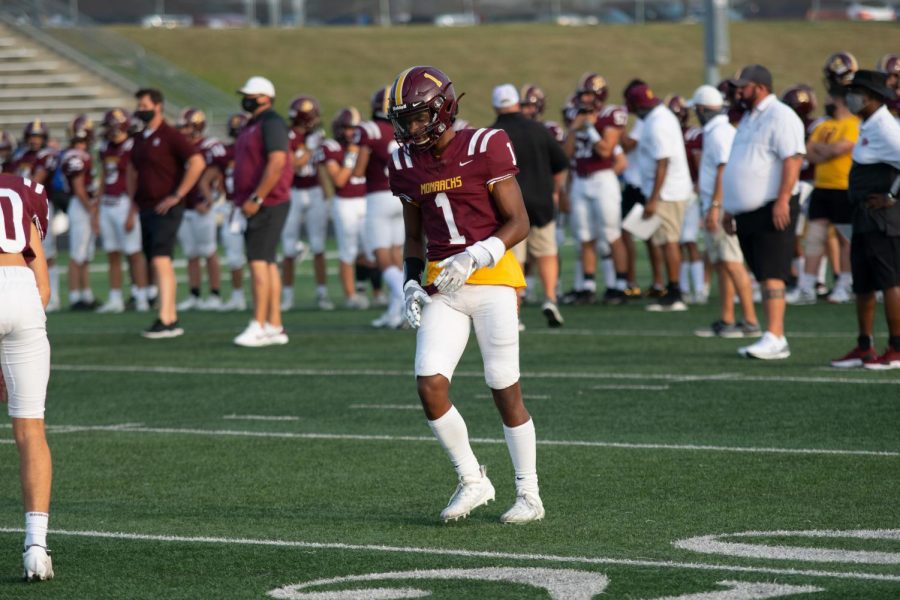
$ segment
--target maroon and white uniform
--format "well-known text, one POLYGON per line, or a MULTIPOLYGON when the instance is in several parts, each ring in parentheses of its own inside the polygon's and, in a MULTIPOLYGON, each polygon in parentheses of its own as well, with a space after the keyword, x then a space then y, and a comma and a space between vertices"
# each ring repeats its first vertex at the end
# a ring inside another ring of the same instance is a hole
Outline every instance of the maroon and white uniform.
POLYGON ((96 195, 96 187, 93 175, 93 160, 89 152, 83 149, 73 147, 65 150, 60 157, 60 169, 65 179, 70 197, 67 212, 69 219, 69 241, 70 259, 79 264, 85 264, 93 259, 96 243, 96 237, 93 232, 91 212, 87 209, 75 192, 75 181, 81 179, 91 203, 96 195))
POLYGON ((698 182, 700 156, 703 145, 703 129, 699 127, 682 127, 687 161, 691 179, 694 185, 694 190, 687 208, 682 226, 679 243, 695 243, 700 233, 702 214, 701 206, 696 189, 698 182))
MULTIPOLYGON (((208 206, 202 212, 196 209, 205 203, 206 199, 198 182, 185 197, 186 209, 178 231, 178 240, 187 258, 195 258, 208 257, 216 253, 217 249, 216 221, 214 211, 208 206)), ((226 151, 225 146, 216 138, 200 138, 193 141, 194 150, 203 156, 207 168, 213 166, 217 158, 225 157, 226 151)))
POLYGON ((432 302, 423 306, 421 325, 417 333, 416 374, 422 376, 441 374, 450 379, 467 343, 471 323, 473 322, 484 361, 485 379, 492 389, 502 389, 518 381, 518 324, 516 288, 524 287, 524 278, 519 264, 509 250, 494 267, 478 269, 460 290, 452 294, 437 294, 431 283, 440 271, 437 262, 464 251, 468 246, 493 236, 502 225, 502 218, 490 192, 497 182, 514 177, 518 171, 512 146, 504 130, 482 128, 458 131, 439 159, 428 153, 411 153, 403 147, 395 151, 389 164, 391 189, 396 196, 420 210, 428 262, 425 288, 432 294, 432 302))
POLYGON ((557 122, 553 121, 544 121, 544 126, 551 134, 558 143, 563 144, 565 140, 565 130, 563 126, 557 122))
POLYGON ((310 248, 314 255, 324 253, 327 233, 328 215, 327 206, 318 176, 318 166, 322 157, 319 151, 324 137, 320 129, 312 132, 301 132, 291 129, 289 133, 289 147, 291 155, 296 158, 307 154, 311 155, 308 162, 300 168, 295 170, 291 191, 291 205, 282 234, 283 253, 287 257, 295 257, 298 252, 301 226, 305 228, 310 248))
POLYGON ((104 141, 101 146, 99 154, 102 172, 101 183, 101 199, 99 211, 101 236, 104 252, 121 252, 129 256, 141 251, 141 237, 139 217, 135 214, 133 227, 126 231, 126 222, 131 209, 131 200, 127 194, 127 171, 133 144, 132 138, 127 138, 119 143, 104 141))
POLYGON ((366 234, 370 247, 374 250, 399 246, 403 244, 405 235, 403 222, 402 203, 391 193, 388 178, 388 164, 391 160, 391 153, 400 147, 394 138, 393 126, 387 121, 380 118, 360 124, 360 145, 369 148, 370 154, 365 174, 366 180, 366 234))
MULTIPOLYGON (((28 267, 2 266, 0 270, 0 364, 8 392, 8 414, 15 418, 43 419, 47 385, 50 367, 50 348, 46 333, 46 317, 33 272, 28 267)), ((2 173, 0 177, 0 254, 22 254, 28 263, 35 258, 31 248, 31 225, 35 224, 38 235, 43 238, 48 229, 49 205, 44 186, 33 181, 2 173)))
POLYGON ((243 232, 246 227, 246 218, 241 211, 233 204, 234 188, 235 143, 223 145, 224 152, 218 152, 213 154, 208 164, 222 173, 224 191, 227 202, 218 204, 216 210, 221 212, 222 222, 220 229, 221 243, 225 249, 226 259, 229 269, 233 271, 242 269, 246 262, 245 243, 243 232))
POLYGON ((623 106, 605 105, 599 110, 594 126, 580 129, 575 134, 574 171, 570 200, 570 223, 575 241, 584 242, 599 240, 608 246, 621 237, 621 190, 617 175, 613 172, 614 155, 605 158, 596 153, 595 146, 608 128, 623 130, 627 122, 627 111, 623 106))
MULTIPOLYGON (((339 250, 340 261, 347 264, 353 264, 360 253, 371 254, 365 235, 366 201, 366 181, 364 177, 355 177, 351 176, 345 185, 336 189, 336 198, 332 205, 332 214, 339 250)), ((346 152, 344 146, 334 139, 326 139, 321 146, 321 163, 326 164, 333 161, 338 165, 343 165, 346 152)))
MULTIPOLYGON (((49 184, 57 165, 58 153, 50 148, 43 148, 39 150, 33 150, 23 145, 14 154, 11 160, 12 164, 12 173, 17 176, 31 180, 38 172, 44 172, 42 184, 45 185, 49 184)), ((57 253, 57 246, 52 227, 48 227, 43 238, 43 244, 45 255, 48 261, 54 259, 57 253)), ((54 212, 53 205, 49 204, 49 220, 52 224, 54 212)))

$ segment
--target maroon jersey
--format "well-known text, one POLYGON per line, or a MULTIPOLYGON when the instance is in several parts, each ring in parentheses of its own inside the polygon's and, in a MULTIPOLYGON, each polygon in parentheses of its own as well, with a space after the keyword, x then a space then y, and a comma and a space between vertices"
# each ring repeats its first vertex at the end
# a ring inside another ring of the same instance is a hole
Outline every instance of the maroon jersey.
POLYGON ((558 143, 563 144, 565 140, 565 131, 563 127, 558 123, 554 121, 545 121, 544 125, 558 143))
POLYGON ((365 173, 367 193, 386 191, 390 189, 388 178, 388 163, 391 159, 391 153, 399 146, 394 137, 394 131, 390 122, 380 119, 362 123, 360 127, 360 146, 367 146, 371 152, 365 173))
POLYGON ((52 149, 46 147, 36 151, 30 149, 26 146, 17 151, 12 160, 14 174, 23 178, 32 179, 36 172, 42 169, 46 171, 47 175, 51 176, 57 165, 57 153, 52 149))
POLYGON ((298 189, 308 189, 320 186, 317 169, 318 165, 317 158, 319 157, 318 148, 322 141, 322 135, 319 131, 303 133, 290 129, 289 134, 289 149, 292 156, 296 157, 299 151, 307 152, 311 154, 309 161, 302 167, 294 171, 292 187, 298 189))
POLYGON ((14 174, 15 170, 12 156, 10 155, 7 159, 0 162, 0 172, 8 174, 14 174))
POLYGON ((495 182, 515 176, 518 172, 512 146, 505 130, 481 128, 458 131, 439 159, 428 153, 412 153, 402 146, 393 152, 389 168, 391 191, 402 200, 420 207, 427 246, 426 253, 429 261, 438 261, 463 251, 467 247, 494 235, 503 223, 489 190, 495 182))
MULTIPOLYGON (((578 176, 585 177, 597 171, 613 168, 615 157, 603 158, 595 150, 587 132, 580 129, 575 135, 575 169, 578 176)), ((615 105, 605 105, 599 112, 594 126, 598 134, 602 136, 604 131, 609 128, 623 129, 627 123, 628 113, 623 107, 615 105)))
POLYGON ((192 144, 176 129, 164 121, 153 131, 145 130, 135 136, 130 160, 137 173, 137 185, 134 200, 142 211, 149 210, 166 197, 175 193, 185 174, 185 165, 196 152, 192 144))
POLYGON ((43 239, 47 230, 49 206, 45 187, 41 184, 9 174, 0 174, 0 253, 13 254, 22 254, 29 263, 35 256, 30 246, 31 223, 34 223, 41 239, 43 239))
POLYGON ((102 168, 103 194, 109 196, 119 196, 127 192, 127 170, 133 145, 133 139, 127 138, 122 142, 117 144, 109 141, 104 142, 101 146, 99 154, 102 168))
POLYGON ((235 143, 222 146, 224 152, 212 154, 212 160, 207 164, 219 169, 222 173, 226 199, 232 200, 234 193, 234 169, 235 143))
POLYGON ((62 154, 60 161, 60 169, 65 179, 67 190, 70 194, 74 194, 74 182, 77 177, 84 177, 83 182, 88 194, 92 196, 96 193, 96 188, 92 173, 92 157, 88 151, 78 148, 68 148, 62 154))
MULTIPOLYGON (((342 187, 336 189, 336 195, 340 198, 358 198, 365 197, 366 191, 366 181, 364 177, 355 177, 351 176, 346 184, 342 187)), ((343 165, 343 161, 345 156, 345 149, 340 143, 332 139, 328 139, 323 142, 321 153, 322 162, 335 161, 339 166, 343 165)))
POLYGON ((692 181, 696 184, 698 180, 699 164, 699 158, 702 151, 703 143, 703 130, 699 127, 688 127, 682 129, 683 133, 687 160, 692 181))
MULTIPOLYGON (((224 146, 217 138, 200 138, 193 141, 193 146, 196 152, 201 154, 208 168, 215 164, 216 157, 224 156, 226 151, 224 146)), ((199 182, 185 196, 186 208, 190 210, 196 209, 197 206, 205 202, 206 199, 203 194, 199 182)))

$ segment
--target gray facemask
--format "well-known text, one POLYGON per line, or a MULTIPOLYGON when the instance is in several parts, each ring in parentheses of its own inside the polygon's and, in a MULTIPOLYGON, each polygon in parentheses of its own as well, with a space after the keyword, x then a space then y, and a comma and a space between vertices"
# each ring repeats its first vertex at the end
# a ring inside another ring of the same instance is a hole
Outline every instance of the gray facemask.
POLYGON ((862 94, 855 92, 848 92, 845 98, 848 110, 854 114, 858 114, 863 111, 866 103, 866 97, 862 94))

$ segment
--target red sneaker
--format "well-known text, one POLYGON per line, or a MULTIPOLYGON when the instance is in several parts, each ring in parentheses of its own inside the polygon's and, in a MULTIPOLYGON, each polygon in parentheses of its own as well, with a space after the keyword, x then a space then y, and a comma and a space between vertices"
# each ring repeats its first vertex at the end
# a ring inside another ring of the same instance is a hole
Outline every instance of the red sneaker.
POLYGON ((840 358, 831 360, 831 366, 837 368, 858 368, 870 363, 877 362, 879 357, 873 346, 865 351, 858 346, 840 358))
POLYGON ((878 370, 900 369, 900 351, 895 350, 889 346, 882 355, 878 357, 876 361, 864 364, 865 369, 878 370))

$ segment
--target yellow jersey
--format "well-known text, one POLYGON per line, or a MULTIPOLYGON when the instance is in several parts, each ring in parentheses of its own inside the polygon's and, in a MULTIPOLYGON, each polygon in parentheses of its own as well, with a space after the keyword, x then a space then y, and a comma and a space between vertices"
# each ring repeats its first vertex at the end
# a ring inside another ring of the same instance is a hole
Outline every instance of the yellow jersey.
MULTIPOLYGON (((848 190, 848 180, 852 162, 851 154, 849 153, 815 165, 814 178, 814 188, 837 190, 848 190)), ((819 124, 810 135, 809 143, 818 143, 829 144, 844 140, 855 143, 859 135, 860 119, 854 115, 839 119, 828 119, 819 124)))

